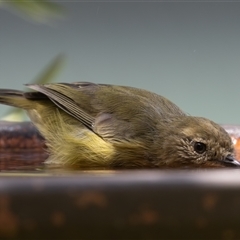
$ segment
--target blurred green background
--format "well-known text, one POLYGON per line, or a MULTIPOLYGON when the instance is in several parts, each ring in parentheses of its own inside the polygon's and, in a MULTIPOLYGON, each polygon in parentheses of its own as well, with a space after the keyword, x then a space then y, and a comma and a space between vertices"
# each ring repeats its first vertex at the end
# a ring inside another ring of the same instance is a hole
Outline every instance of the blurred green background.
MULTIPOLYGON (((150 90, 162 95, 176 103, 186 112, 192 115, 207 117, 219 123, 240 124, 240 112, 238 108, 240 100, 240 24, 240 2, 198 1, 157 1, 153 2, 117 1, 85 1, 66 2, 50 1, 49 5, 39 0, 37 5, 23 6, 23 1, 16 1, 20 6, 0 1, 0 88, 24 89, 23 84, 31 82, 61 53, 66 55, 68 62, 54 81, 60 82, 89 81, 99 83, 107 83, 133 86, 150 90)), ((7 108, 0 105, 0 116, 3 116, 7 108)))

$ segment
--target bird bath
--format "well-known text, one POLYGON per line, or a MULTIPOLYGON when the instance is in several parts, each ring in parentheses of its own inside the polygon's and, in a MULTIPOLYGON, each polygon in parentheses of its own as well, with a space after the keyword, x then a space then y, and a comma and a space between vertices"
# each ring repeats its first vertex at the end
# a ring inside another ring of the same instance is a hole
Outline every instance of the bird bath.
MULTIPOLYGON (((240 239, 240 169, 227 168, 219 169, 125 170, 112 171, 106 170, 68 171, 57 169, 44 169, 42 164, 47 155, 40 149, 44 148, 43 141, 31 124, 27 123, 6 124, 1 122, 0 149, 0 239, 240 239)), ((236 138, 237 127, 225 126, 228 131, 232 130, 232 135, 235 139, 237 147, 238 135, 236 138)))

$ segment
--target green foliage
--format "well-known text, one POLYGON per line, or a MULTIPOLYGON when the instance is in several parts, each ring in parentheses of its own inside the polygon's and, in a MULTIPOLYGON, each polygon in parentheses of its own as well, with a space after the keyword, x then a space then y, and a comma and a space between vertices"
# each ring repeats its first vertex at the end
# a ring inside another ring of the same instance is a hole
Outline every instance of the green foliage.
MULTIPOLYGON (((28 18, 37 22, 46 23, 52 18, 58 16, 63 16, 64 11, 65 9, 59 5, 55 3, 45 0, 0 0, 0 7, 4 7, 9 10, 14 10, 15 13, 19 13, 23 16, 28 18)), ((54 77, 59 73, 62 67, 65 57, 61 55, 53 60, 46 68, 33 82, 37 84, 44 84, 50 82, 52 82, 54 77)), ((26 120, 26 116, 24 112, 20 109, 15 108, 11 108, 1 120, 16 121, 21 121, 26 120)))
MULTIPOLYGON (((33 82, 33 83, 40 84, 46 84, 44 83, 52 82, 53 80, 60 71, 62 69, 65 58, 65 56, 61 55, 59 55, 47 66, 33 82)), ((9 111, 6 114, 1 120, 12 121, 23 121, 27 119, 26 116, 25 111, 21 109, 11 107, 9 111)))
POLYGON ((54 81, 53 80, 59 73, 63 67, 65 60, 65 56, 63 55, 59 55, 47 65, 43 71, 33 80, 33 83, 40 84, 44 84, 50 82, 54 81))
POLYGON ((11 10, 15 10, 15 12, 20 13, 24 16, 26 16, 35 21, 40 22, 47 22, 52 18, 58 16, 62 16, 64 12, 64 8, 57 4, 46 0, 30 0, 32 1, 26 0, 10 0, 4 1, 6 0, 0 0, 0 6, 4 6, 11 10))

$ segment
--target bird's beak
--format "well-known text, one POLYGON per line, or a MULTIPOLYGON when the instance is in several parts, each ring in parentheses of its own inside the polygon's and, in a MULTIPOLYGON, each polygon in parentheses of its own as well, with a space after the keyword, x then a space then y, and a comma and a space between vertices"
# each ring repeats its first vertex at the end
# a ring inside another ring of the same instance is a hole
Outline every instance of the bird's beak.
POLYGON ((237 160, 231 155, 227 155, 225 158, 225 159, 222 160, 224 164, 229 166, 236 167, 240 167, 240 162, 237 160))

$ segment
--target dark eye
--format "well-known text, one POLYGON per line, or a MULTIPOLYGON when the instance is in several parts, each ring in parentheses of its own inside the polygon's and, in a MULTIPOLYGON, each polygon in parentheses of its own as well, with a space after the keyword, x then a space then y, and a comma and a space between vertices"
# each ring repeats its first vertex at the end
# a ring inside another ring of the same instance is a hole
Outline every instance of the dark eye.
POLYGON ((206 150, 206 144, 205 144, 201 142, 195 142, 194 145, 194 151, 200 154, 204 153, 206 150))

